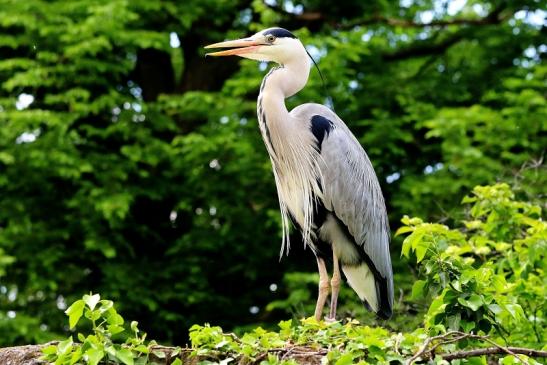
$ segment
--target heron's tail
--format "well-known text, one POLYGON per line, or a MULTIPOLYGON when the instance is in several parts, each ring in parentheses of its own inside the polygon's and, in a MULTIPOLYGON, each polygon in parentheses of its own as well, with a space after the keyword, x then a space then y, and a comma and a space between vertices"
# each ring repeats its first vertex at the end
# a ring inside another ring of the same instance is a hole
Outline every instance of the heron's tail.
POLYGON ((342 269, 350 285, 358 295, 368 309, 376 313, 379 318, 386 319, 390 318, 392 314, 393 300, 393 282, 388 278, 383 278, 378 275, 374 275, 365 261, 357 265, 342 265, 342 269))

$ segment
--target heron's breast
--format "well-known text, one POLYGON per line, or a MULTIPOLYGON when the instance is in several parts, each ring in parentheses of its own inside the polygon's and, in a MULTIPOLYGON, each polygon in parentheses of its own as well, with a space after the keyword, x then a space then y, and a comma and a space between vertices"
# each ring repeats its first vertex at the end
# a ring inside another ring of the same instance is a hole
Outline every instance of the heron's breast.
POLYGON ((280 177, 278 186, 277 187, 281 198, 283 202, 287 207, 289 211, 298 224, 303 227, 305 223, 306 207, 305 208, 306 193, 306 189, 297 182, 287 178, 280 177))

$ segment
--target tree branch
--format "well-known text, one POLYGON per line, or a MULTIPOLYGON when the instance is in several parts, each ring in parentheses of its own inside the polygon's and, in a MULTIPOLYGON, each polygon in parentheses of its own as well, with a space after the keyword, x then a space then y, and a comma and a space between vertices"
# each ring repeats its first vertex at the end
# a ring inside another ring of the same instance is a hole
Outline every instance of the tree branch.
POLYGON ((435 354, 448 361, 458 359, 468 358, 473 357, 485 355, 506 354, 508 350, 514 354, 518 354, 525 355, 531 357, 536 357, 547 358, 547 351, 544 351, 526 348, 514 347, 499 348, 497 347, 491 347, 487 348, 482 348, 478 349, 455 351, 457 352, 442 354, 435 354))
MULTIPOLYGON (((448 361, 453 360, 480 356, 501 354, 522 355, 539 358, 547 358, 547 351, 516 347, 503 347, 494 343, 493 347, 457 351, 450 353, 435 353, 435 349, 441 345, 456 342, 465 338, 476 338, 484 340, 486 337, 460 332, 450 332, 446 334, 429 338, 416 354, 406 364, 411 364, 418 359, 428 360, 438 356, 448 361)), ((209 360, 218 361, 225 358, 229 355, 220 351, 209 351, 205 354, 193 356, 194 349, 171 347, 153 344, 150 348, 150 360, 158 364, 165 365, 171 364, 177 358, 181 360, 183 364, 195 364, 201 361, 209 360)), ((301 364, 319 364, 328 353, 327 348, 317 348, 292 344, 287 343, 284 347, 267 350, 257 356, 252 363, 258 363, 264 359, 270 354, 274 354, 280 360, 292 359, 301 364)), ((4 348, 0 348, 0 364, 23 365, 46 365, 45 361, 41 359, 43 355, 42 348, 51 345, 57 345, 58 342, 52 342, 40 345, 33 345, 4 348)), ((493 343, 490 339, 486 342, 493 343)), ((524 361, 517 357, 522 363, 524 361)))
POLYGON ((417 22, 408 19, 392 18, 377 14, 377 15, 356 20, 342 26, 345 28, 351 28, 357 26, 377 24, 385 24, 393 26, 398 26, 408 28, 441 27, 441 28, 453 25, 464 25, 477 26, 498 24, 510 18, 513 14, 513 12, 509 12, 503 16, 500 16, 505 7, 506 6, 502 3, 483 18, 461 18, 441 20, 436 20, 426 23, 417 22))
POLYGON ((337 29, 351 29, 357 26, 363 26, 377 24, 385 24, 391 26, 397 26, 411 28, 443 28, 453 25, 462 26, 458 30, 447 36, 441 41, 437 42, 434 41, 434 36, 422 41, 418 41, 409 46, 393 51, 382 54, 381 57, 384 61, 398 61, 416 57, 431 55, 443 54, 447 49, 464 39, 472 36, 472 30, 474 27, 500 24, 511 17, 517 9, 512 9, 505 12, 506 8, 506 4, 502 2, 487 15, 481 18, 461 18, 442 20, 436 20, 426 23, 417 22, 413 20, 389 17, 378 14, 360 18, 347 22, 340 22, 339 19, 333 19, 324 13, 316 11, 312 11, 304 12, 300 14, 290 13, 278 6, 268 4, 264 1, 264 5, 288 19, 284 25, 294 29, 302 26, 315 27, 320 27, 321 23, 326 23, 337 29))
POLYGON ((350 29, 357 26, 361 26, 377 24, 383 24, 408 28, 440 27, 441 28, 453 25, 479 26, 497 24, 511 17, 514 12, 510 12, 502 16, 500 16, 505 7, 503 3, 501 4, 484 17, 480 18, 460 18, 441 20, 434 20, 427 23, 417 22, 413 20, 389 17, 380 14, 364 17, 345 23, 339 21, 339 19, 333 19, 324 13, 317 11, 308 11, 300 14, 287 12, 279 6, 273 5, 263 2, 265 6, 279 14, 292 20, 292 22, 298 22, 306 24, 320 22, 325 22, 338 29, 350 29))
POLYGON ((425 41, 418 42, 409 47, 403 48, 394 52, 382 54, 382 58, 386 61, 397 61, 415 57, 420 57, 430 55, 442 54, 449 48, 460 41, 465 38, 463 32, 459 32, 451 35, 442 41, 437 43, 425 41))
POLYGON ((538 350, 518 347, 506 347, 498 344, 485 336, 470 334, 458 331, 452 331, 441 335, 432 337, 427 339, 421 348, 408 360, 407 364, 411 365, 418 359, 426 360, 438 356, 448 361, 458 359, 474 357, 485 355, 503 354, 512 355, 523 364, 527 364, 527 362, 517 355, 526 355, 530 357, 538 357, 547 358, 547 351, 538 350), (436 353, 435 350, 440 346, 456 342, 464 339, 475 339, 490 343, 492 347, 467 350, 462 350, 450 353, 436 353))

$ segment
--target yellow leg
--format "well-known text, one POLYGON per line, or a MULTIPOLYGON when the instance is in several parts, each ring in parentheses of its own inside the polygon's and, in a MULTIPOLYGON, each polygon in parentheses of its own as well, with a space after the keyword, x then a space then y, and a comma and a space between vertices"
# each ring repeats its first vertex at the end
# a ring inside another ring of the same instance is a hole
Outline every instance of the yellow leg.
POLYGON ((340 287, 341 277, 338 258, 333 249, 333 273, 332 278, 330 283, 331 285, 331 302, 329 320, 336 320, 337 300, 340 287))
POLYGON ((318 257, 317 256, 318 269, 320 278, 319 279, 319 292, 316 306, 315 311, 315 317, 317 321, 321 320, 322 313, 329 290, 329 279, 327 271, 324 260, 318 257))

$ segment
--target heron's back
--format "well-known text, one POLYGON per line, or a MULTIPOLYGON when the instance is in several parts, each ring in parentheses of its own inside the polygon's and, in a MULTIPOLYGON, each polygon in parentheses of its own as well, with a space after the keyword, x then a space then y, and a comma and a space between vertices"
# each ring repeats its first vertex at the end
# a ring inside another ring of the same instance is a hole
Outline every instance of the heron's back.
POLYGON ((321 192, 320 201, 327 213, 316 216, 325 217, 323 221, 314 221, 314 225, 319 229, 319 239, 323 239, 331 243, 341 262, 345 274, 349 282, 361 299, 366 301, 379 316, 385 318, 391 316, 393 301, 393 278, 389 247, 390 235, 385 204, 379 183, 371 163, 363 148, 345 124, 333 111, 322 105, 316 104, 304 104, 292 110, 290 114, 301 123, 301 128, 307 127, 315 137, 321 165, 321 192))

